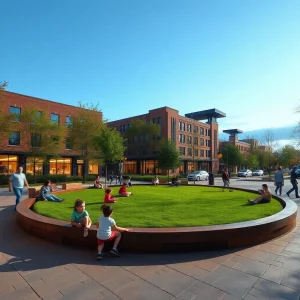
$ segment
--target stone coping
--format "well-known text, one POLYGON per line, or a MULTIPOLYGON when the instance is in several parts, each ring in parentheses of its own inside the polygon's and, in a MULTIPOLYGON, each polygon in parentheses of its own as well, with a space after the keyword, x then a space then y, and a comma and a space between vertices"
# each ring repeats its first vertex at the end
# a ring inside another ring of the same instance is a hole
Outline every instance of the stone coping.
MULTIPOLYGON (((122 233, 122 239, 120 245, 120 249, 125 251, 154 252, 198 250, 229 248, 248 246, 258 244, 285 234, 294 228, 296 224, 297 206, 292 200, 271 196, 282 204, 283 210, 274 215, 267 217, 250 221, 221 225, 190 227, 164 228, 132 228, 132 232, 122 233)), ((28 198, 20 203, 17 207, 18 221, 19 225, 26 231, 31 234, 50 241, 62 244, 68 244, 78 246, 83 246, 96 247, 96 226, 94 225, 90 228, 88 238, 83 238, 83 229, 71 227, 70 222, 63 221, 46 217, 35 213, 31 209, 35 202, 35 198, 28 198)), ((235 190, 240 190, 255 193, 255 191, 239 188, 232 188, 235 190)), ((210 187, 221 188, 214 186, 208 186, 210 187)))

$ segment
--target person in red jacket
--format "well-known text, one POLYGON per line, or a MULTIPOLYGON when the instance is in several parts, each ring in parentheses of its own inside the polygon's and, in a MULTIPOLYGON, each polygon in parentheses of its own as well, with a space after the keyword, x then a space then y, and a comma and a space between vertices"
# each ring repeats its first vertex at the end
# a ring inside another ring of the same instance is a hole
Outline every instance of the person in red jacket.
POLYGON ((105 195, 104 200, 105 203, 113 203, 117 201, 117 198, 111 196, 112 189, 111 188, 107 188, 105 191, 105 195))
POLYGON ((127 185, 125 181, 122 186, 119 190, 119 196, 122 197, 127 197, 131 195, 133 194, 131 192, 127 192, 126 187, 126 186, 127 185))
POLYGON ((225 191, 225 187, 228 187, 229 191, 232 192, 232 189, 229 188, 230 183, 230 179, 228 171, 227 167, 226 169, 225 167, 222 173, 223 187, 222 191, 224 192, 225 191))

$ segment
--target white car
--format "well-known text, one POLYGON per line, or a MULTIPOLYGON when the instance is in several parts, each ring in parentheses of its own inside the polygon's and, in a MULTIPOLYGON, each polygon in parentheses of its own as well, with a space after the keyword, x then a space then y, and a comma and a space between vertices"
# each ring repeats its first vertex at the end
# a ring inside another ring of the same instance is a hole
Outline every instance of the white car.
POLYGON ((245 170, 240 170, 237 175, 239 177, 252 177, 252 171, 248 169, 243 169, 245 170))
POLYGON ((254 170, 252 174, 254 176, 263 176, 264 175, 264 171, 262 170, 254 170))
POLYGON ((201 170, 199 171, 195 171, 192 173, 188 174, 187 179, 188 181, 192 181, 196 180, 197 181, 204 180, 208 180, 209 175, 208 172, 201 170))

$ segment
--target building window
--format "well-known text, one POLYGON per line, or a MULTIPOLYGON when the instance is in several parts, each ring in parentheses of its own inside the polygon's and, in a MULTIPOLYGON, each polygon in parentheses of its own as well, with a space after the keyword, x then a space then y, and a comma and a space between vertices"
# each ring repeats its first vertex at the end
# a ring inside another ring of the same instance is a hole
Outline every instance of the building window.
POLYGON ((192 148, 188 148, 188 156, 192 156, 192 148))
POLYGON ((207 132, 207 136, 210 136, 211 134, 211 130, 208 129, 207 132))
POLYGON ((179 134, 179 143, 185 143, 185 135, 183 134, 179 134))
POLYGON ((51 113, 51 119, 52 123, 59 125, 59 115, 57 114, 51 113))
POLYGON ((200 138, 200 146, 204 146, 204 139, 202 138, 200 138))
POLYGON ((20 122, 21 108, 12 106, 10 106, 10 114, 13 114, 14 116, 14 117, 13 121, 18 122, 20 122))
POLYGON ((153 123, 156 124, 156 118, 153 118, 153 123))
POLYGON ((20 144, 20 132, 12 132, 9 137, 8 145, 15 146, 19 146, 20 144))
POLYGON ((96 174, 98 175, 99 172, 98 171, 99 169, 98 164, 89 163, 88 170, 89 174, 93 174, 97 175, 96 174))
POLYGON ((72 148, 72 142, 70 137, 68 137, 66 138, 65 149, 67 150, 71 150, 72 148))
POLYGON ((126 125, 121 125, 120 127, 120 131, 121 133, 125 133, 126 131, 126 125))
POLYGON ((198 128, 199 130, 198 126, 194 126, 194 133, 198 133, 198 128))
POLYGON ((211 146, 211 144, 210 140, 206 140, 206 146, 209 147, 211 146))
POLYGON ((194 156, 198 156, 199 154, 199 153, 198 149, 194 149, 194 156))
POLYGON ((194 145, 198 145, 198 137, 194 137, 194 145))
POLYGON ((204 157, 204 150, 202 148, 200 151, 200 157, 204 157))
POLYGON ((209 158, 210 158, 210 150, 206 150, 206 157, 209 158))
POLYGON ((179 147, 180 156, 181 155, 185 155, 185 147, 179 147))
POLYGON ((202 127, 200 127, 200 134, 203 135, 204 135, 204 128, 202 127))
POLYGON ((183 122, 179 122, 179 130, 184 131, 185 131, 185 123, 183 122))
POLYGON ((72 124, 72 120, 70 116, 68 116, 67 115, 66 119, 65 123, 66 121, 66 126, 68 127, 72 124))
POLYGON ((189 124, 187 126, 187 131, 190 132, 192 131, 192 126, 193 125, 189 124))
POLYGON ((11 174, 17 170, 17 168, 19 161, 18 156, 14 155, 0 155, 0 174, 11 174))
POLYGON ((43 159, 38 157, 34 157, 29 156, 26 160, 26 173, 29 174, 33 175, 35 169, 35 174, 38 175, 42 175, 43 173, 43 159))
POLYGON ((31 139, 31 147, 41 147, 41 134, 32 134, 31 139))
POLYGON ((73 158, 61 158, 59 159, 50 159, 50 174, 60 174, 71 175, 72 159, 73 158))
POLYGON ((163 118, 159 117, 157 119, 157 124, 160 126, 162 126, 162 119, 163 118))
POLYGON ((188 144, 192 144, 192 137, 190 136, 188 136, 187 142, 188 144))

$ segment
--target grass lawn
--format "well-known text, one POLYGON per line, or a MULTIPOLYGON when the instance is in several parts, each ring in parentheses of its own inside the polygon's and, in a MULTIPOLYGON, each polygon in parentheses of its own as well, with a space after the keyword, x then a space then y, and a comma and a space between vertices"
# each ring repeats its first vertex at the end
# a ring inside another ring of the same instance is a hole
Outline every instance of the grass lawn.
MULTIPOLYGON (((212 225, 233 223, 261 218, 274 214, 282 210, 281 204, 276 200, 272 200, 270 204, 252 205, 248 205, 247 199, 257 198, 256 194, 241 191, 223 192, 219 188, 203 187, 195 187, 183 186, 179 187, 159 186, 134 186, 126 190, 133 192, 132 196, 125 198, 119 198, 115 204, 111 204, 114 209, 113 217, 119 226, 130 227, 182 227, 212 225)), ((35 204, 33 208, 35 212, 48 217, 69 221, 71 216, 75 199, 80 198, 86 202, 86 208, 94 224, 97 222, 98 218, 102 213, 100 208, 103 203, 104 195, 104 191, 96 189, 87 189, 87 190, 68 192, 58 195, 67 199, 62 203, 46 202, 40 201, 35 204)), ((118 187, 115 187, 112 195, 117 195, 118 187)))

